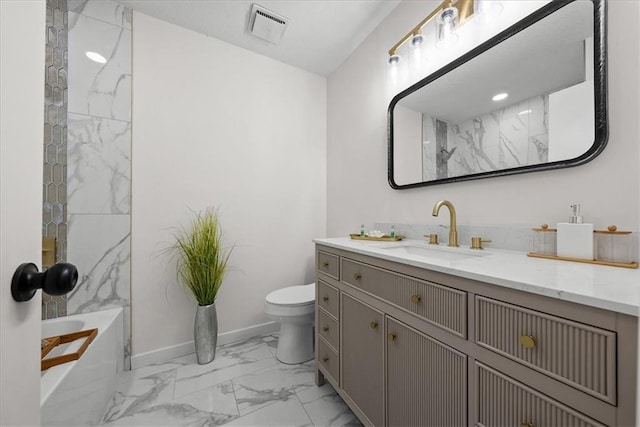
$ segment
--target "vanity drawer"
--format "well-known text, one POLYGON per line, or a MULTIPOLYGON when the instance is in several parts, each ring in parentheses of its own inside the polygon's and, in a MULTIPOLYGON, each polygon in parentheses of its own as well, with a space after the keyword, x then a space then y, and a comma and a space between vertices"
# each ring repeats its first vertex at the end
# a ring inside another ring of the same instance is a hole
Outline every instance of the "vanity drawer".
POLYGON ((339 362, 338 353, 333 350, 323 339, 324 338, 318 337, 318 348, 317 352, 318 356, 318 364, 324 369, 325 373, 329 375, 338 386, 339 382, 339 362))
POLYGON ((476 342, 480 345, 543 373, 611 404, 616 404, 616 333, 517 306, 479 296, 476 296, 475 304, 476 322, 476 342))
POLYGON ((318 279, 317 288, 317 305, 336 318, 339 318, 339 294, 337 289, 325 283, 318 279))
POLYGON ((321 251, 317 251, 317 270, 339 281, 339 256, 331 254, 321 251))
POLYGON ((602 424, 492 369, 476 361, 477 392, 476 413, 477 427, 502 426, 519 426, 523 427, 542 426, 604 427, 602 424))
POLYGON ((465 292, 421 280, 343 258, 342 263, 342 281, 378 297, 418 316, 429 322, 465 339, 467 332, 467 297, 465 292))
POLYGON ((316 327, 320 336, 322 336, 334 349, 339 350, 339 331, 338 322, 321 309, 318 309, 318 322, 316 327))

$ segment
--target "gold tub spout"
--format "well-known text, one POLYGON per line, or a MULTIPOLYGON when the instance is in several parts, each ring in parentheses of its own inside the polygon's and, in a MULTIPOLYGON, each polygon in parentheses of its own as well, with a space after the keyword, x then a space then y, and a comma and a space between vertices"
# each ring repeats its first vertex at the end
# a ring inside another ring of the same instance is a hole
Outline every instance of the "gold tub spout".
POLYGON ((446 200, 439 200, 434 206, 432 214, 433 216, 437 217, 442 206, 446 206, 449 210, 450 216, 450 224, 449 241, 448 246, 453 247, 458 247, 457 225, 456 220, 456 214, 455 209, 453 205, 450 201, 446 200))

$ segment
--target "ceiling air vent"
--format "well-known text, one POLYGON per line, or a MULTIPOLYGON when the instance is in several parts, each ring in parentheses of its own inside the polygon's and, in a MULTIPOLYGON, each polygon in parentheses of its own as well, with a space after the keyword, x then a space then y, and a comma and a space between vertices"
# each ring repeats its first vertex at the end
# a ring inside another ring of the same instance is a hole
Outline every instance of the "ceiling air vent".
POLYGON ((253 4, 250 17, 249 26, 251 34, 275 44, 279 43, 283 35, 288 23, 286 18, 271 11, 257 4, 253 4))

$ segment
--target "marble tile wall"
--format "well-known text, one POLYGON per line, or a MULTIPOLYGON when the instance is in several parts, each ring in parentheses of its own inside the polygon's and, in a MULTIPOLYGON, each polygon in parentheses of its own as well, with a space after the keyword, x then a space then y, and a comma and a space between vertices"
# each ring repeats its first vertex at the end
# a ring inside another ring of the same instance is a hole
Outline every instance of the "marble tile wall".
MULTIPOLYGON (((45 68, 44 149, 43 180, 43 215, 42 236, 56 238, 56 262, 65 261, 67 249, 67 133, 67 71, 68 67, 67 0, 47 0, 46 5, 46 22, 47 28, 45 68)), ((52 296, 43 292, 42 303, 42 320, 67 315, 66 296, 52 296)))
POLYGON ((131 10, 112 1, 94 0, 68 0, 69 42, 69 62, 67 167, 68 259, 78 267, 80 280, 73 292, 68 295, 67 309, 69 314, 92 312, 119 306, 124 307, 125 347, 125 369, 130 368, 130 309, 131 303, 130 244, 131 118, 131 10), (106 58, 104 63, 95 62, 86 57, 86 52, 95 52, 106 58))
MULTIPOLYGON (((439 149, 434 151, 434 147, 424 147, 423 177, 428 180, 437 171, 437 178, 452 177, 543 163, 548 160, 548 95, 542 95, 496 111, 458 123, 448 123, 446 149, 439 149), (446 176, 440 172, 446 170, 446 176)), ((434 132, 435 127, 434 118, 423 117, 423 129, 427 136, 434 132)))

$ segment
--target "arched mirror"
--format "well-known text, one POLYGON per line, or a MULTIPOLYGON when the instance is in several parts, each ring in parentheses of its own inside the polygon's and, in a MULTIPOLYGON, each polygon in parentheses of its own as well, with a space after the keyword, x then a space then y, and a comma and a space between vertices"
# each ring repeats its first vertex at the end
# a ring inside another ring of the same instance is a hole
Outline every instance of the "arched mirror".
POLYGON ((393 189, 402 189, 482 178, 576 166, 590 161, 604 149, 607 141, 606 48, 605 0, 581 1, 552 1, 484 43, 400 93, 392 99, 388 112, 388 180, 393 189))

